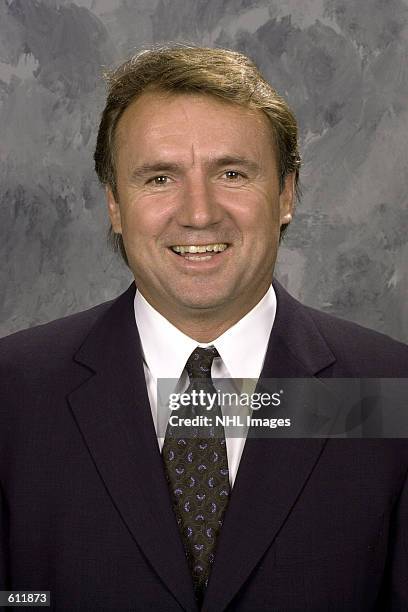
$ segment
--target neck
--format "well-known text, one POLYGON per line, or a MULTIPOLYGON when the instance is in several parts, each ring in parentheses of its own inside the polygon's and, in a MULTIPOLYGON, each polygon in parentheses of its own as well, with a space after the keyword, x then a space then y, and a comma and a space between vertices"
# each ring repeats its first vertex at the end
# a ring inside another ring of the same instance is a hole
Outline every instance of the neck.
POLYGON ((222 308, 214 309, 193 309, 189 308, 183 309, 169 309, 151 299, 142 292, 141 293, 150 304, 156 310, 181 332, 200 343, 209 343, 213 341, 234 325, 256 306, 256 304, 265 296, 269 286, 261 292, 244 302, 240 302, 239 307, 235 302, 229 307, 224 304, 222 308))

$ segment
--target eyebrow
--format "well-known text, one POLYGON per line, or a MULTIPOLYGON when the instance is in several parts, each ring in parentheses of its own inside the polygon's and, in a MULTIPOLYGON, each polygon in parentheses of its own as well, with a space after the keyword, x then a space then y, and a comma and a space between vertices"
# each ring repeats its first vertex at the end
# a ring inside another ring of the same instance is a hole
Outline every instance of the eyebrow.
POLYGON ((132 169, 131 174, 131 179, 143 178, 147 175, 157 173, 172 172, 176 172, 180 170, 181 166, 180 164, 174 163, 158 162, 150 164, 149 163, 143 164, 132 169))
MULTIPOLYGON (((167 172, 174 173, 180 171, 182 168, 182 164, 159 161, 154 163, 147 163, 139 165, 132 169, 131 174, 131 180, 135 180, 146 177, 148 175, 156 173, 163 173, 167 172)), ((214 158, 204 164, 210 169, 215 169, 227 166, 244 167, 251 171, 255 172, 259 171, 259 164, 252 160, 242 156, 223 156, 218 158, 214 158)))
POLYGON ((244 167, 251 171, 259 171, 260 168, 258 163, 250 159, 243 156, 223 156, 210 161, 208 165, 210 167, 219 168, 217 167, 231 166, 235 166, 244 167))

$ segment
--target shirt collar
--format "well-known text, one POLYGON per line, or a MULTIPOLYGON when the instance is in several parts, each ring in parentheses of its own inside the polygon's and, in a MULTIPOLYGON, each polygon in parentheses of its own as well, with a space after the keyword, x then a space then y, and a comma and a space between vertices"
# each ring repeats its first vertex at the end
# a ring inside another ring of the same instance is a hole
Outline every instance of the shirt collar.
POLYGON ((149 303, 137 289, 134 302, 135 317, 141 342, 143 355, 146 364, 154 378, 170 378, 179 379, 184 369, 187 360, 197 346, 206 347, 212 345, 217 349, 231 378, 258 378, 261 372, 269 339, 276 313, 276 296, 272 284, 261 300, 240 320, 211 343, 200 343, 186 335, 177 328, 155 309, 149 303))

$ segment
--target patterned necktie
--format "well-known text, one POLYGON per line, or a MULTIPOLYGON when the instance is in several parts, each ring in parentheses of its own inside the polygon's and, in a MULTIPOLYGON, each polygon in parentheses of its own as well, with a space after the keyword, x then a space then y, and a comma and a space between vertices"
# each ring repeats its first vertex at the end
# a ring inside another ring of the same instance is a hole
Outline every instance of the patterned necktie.
MULTIPOLYGON (((217 427, 197 428, 190 430, 189 436, 181 437, 177 427, 168 425, 162 453, 165 471, 176 517, 192 575, 194 588, 198 604, 201 605, 215 555, 217 539, 221 528, 230 493, 229 472, 225 438, 223 428, 217 427)), ((197 347, 187 361, 186 368, 190 381, 186 394, 194 390, 216 393, 211 378, 211 366, 214 358, 219 356, 215 347, 203 348, 197 347)), ((190 404, 184 411, 178 410, 179 416, 195 417, 200 413, 190 404)), ((204 410, 200 414, 210 414, 215 423, 215 415, 221 416, 221 409, 215 405, 209 413, 204 410)))

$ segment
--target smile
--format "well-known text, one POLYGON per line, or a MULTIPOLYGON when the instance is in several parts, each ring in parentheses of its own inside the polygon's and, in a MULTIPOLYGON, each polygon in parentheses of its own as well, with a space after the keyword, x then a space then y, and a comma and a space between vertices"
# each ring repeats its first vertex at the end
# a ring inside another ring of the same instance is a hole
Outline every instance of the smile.
POLYGON ((222 252, 226 250, 228 246, 226 243, 213 243, 215 244, 199 245, 175 245, 171 247, 172 251, 188 260, 201 261, 209 260, 213 257, 212 253, 217 253, 222 252))
POLYGON ((199 271, 204 272, 208 272, 215 271, 222 268, 225 263, 229 258, 230 254, 234 250, 231 244, 223 243, 210 243, 205 245, 175 245, 168 247, 168 251, 180 270, 188 273, 190 272, 194 273, 199 271))

